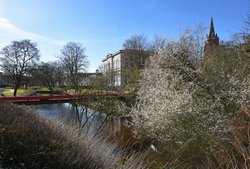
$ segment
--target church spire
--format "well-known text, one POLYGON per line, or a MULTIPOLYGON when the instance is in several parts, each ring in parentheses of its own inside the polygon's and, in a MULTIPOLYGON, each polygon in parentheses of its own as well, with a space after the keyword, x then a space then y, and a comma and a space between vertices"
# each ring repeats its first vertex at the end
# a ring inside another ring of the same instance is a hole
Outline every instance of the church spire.
POLYGON ((211 38, 215 36, 216 34, 215 33, 213 21, 213 19, 211 16, 210 29, 209 36, 207 37, 211 38))
POLYGON ((205 43, 205 47, 204 48, 205 52, 207 52, 211 50, 213 48, 217 46, 219 46, 219 38, 215 32, 213 20, 212 16, 211 18, 210 25, 209 35, 208 33, 205 43))

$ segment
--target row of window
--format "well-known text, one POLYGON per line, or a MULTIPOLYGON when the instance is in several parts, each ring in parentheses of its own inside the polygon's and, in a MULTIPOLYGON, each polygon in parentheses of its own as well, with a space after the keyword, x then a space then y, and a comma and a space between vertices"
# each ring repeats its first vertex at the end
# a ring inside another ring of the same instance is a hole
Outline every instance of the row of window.
MULTIPOLYGON (((125 68, 128 68, 133 66, 134 64, 139 65, 143 65, 145 62, 145 58, 140 56, 128 56, 124 58, 124 64, 123 64, 125 68)), ((113 62, 113 70, 117 70, 121 69, 121 60, 119 59, 114 59, 113 62)), ((111 66, 111 61, 108 61, 110 62, 104 64, 104 71, 111 71, 112 67, 111 66)))
MULTIPOLYGON (((117 60, 113 61, 113 70, 121 69, 120 68, 120 60, 117 60)), ((109 62, 105 64, 104 65, 104 70, 106 71, 110 71, 111 69, 111 63, 109 62)))

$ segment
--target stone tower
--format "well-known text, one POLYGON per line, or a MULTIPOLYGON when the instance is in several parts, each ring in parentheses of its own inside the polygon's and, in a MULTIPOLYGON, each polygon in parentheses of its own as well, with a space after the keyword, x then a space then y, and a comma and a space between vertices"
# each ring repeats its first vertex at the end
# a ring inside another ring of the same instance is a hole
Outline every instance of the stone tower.
POLYGON ((210 27, 209 35, 207 35, 204 48, 204 51, 207 52, 212 51, 210 50, 217 46, 219 46, 219 37, 218 39, 217 33, 215 33, 214 25, 213 22, 213 18, 211 18, 210 27))

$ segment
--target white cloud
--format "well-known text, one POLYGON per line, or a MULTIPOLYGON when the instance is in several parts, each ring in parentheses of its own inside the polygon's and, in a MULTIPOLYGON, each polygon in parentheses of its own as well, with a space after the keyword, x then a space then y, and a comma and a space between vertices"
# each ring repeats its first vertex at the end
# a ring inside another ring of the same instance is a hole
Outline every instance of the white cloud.
POLYGON ((10 42, 14 40, 29 39, 38 43, 39 48, 41 55, 41 60, 46 61, 52 61, 56 59, 55 57, 56 53, 60 51, 60 49, 67 41, 54 40, 36 33, 30 32, 19 28, 10 22, 7 18, 1 17, 0 18, 0 38, 1 36, 0 43, 0 49, 10 44, 10 42))
MULTIPOLYGON (((41 55, 41 61, 45 61, 44 62, 57 60, 56 55, 57 57, 60 53, 60 49, 69 41, 63 40, 55 40, 39 34, 37 33, 31 32, 20 28, 14 24, 8 19, 4 17, 1 17, 1 11, 0 14, 0 50, 11 43, 11 41, 15 40, 30 39, 38 44, 38 47, 40 51, 41 55)), ((109 47, 106 42, 105 40, 95 39, 83 39, 85 40, 80 39, 76 40, 72 39, 73 41, 78 41, 83 43, 84 47, 86 47, 86 53, 89 57, 88 60, 89 58, 91 64, 88 69, 88 72, 95 72, 96 69, 100 63, 96 60, 101 60, 103 56, 105 56, 106 55, 99 51, 103 50, 106 51, 109 47)), ((117 46, 117 40, 113 42, 112 46, 117 46)), ((0 1, 0 6, 1 4, 1 0, 0 1)), ((1 10, 1 5, 0 8, 1 10)))
POLYGON ((13 36, 17 38, 28 39, 30 39, 38 41, 42 41, 48 43, 56 44, 57 45, 61 45, 65 44, 65 41, 53 40, 41 35, 31 32, 29 32, 25 30, 23 30, 17 27, 13 24, 7 19, 2 17, 0 17, 0 32, 5 33, 3 34, 8 34, 9 36, 13 36))

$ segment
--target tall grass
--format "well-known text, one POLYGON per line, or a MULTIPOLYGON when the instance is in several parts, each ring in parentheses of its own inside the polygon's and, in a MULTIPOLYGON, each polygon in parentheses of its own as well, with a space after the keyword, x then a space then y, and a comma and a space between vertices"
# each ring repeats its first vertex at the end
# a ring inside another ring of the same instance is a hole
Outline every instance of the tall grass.
POLYGON ((92 136, 82 131, 71 125, 61 122, 48 120, 41 117, 30 108, 6 103, 0 103, 0 167, 7 168, 61 168, 59 169, 68 168, 84 168, 88 169, 97 168, 112 168, 116 169, 121 168, 127 169, 134 168, 146 168, 142 163, 143 159, 135 156, 125 156, 123 152, 115 145, 98 136, 92 136))

